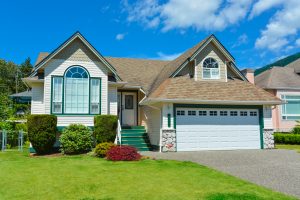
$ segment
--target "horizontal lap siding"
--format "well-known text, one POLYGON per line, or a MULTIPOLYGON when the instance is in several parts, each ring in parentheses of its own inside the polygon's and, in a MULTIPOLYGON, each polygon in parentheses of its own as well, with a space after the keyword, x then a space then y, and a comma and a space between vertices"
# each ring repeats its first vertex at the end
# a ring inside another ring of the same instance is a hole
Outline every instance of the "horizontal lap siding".
POLYGON ((173 129, 174 127, 173 111, 173 104, 171 103, 169 104, 164 104, 162 110, 163 113, 162 126, 163 129, 170 129, 168 128, 173 129), (170 114, 170 127, 168 127, 168 114, 170 114))
POLYGON ((269 106, 264 106, 263 112, 264 124, 264 129, 273 129, 272 113, 272 108, 269 106))
POLYGON ((43 88, 44 90, 44 85, 42 84, 37 84, 32 87, 32 92, 31 109, 31 114, 44 114, 45 112, 44 95, 43 88))
POLYGON ((67 126, 71 124, 82 124, 86 126, 94 126, 94 117, 92 116, 58 116, 57 119, 57 126, 67 126))

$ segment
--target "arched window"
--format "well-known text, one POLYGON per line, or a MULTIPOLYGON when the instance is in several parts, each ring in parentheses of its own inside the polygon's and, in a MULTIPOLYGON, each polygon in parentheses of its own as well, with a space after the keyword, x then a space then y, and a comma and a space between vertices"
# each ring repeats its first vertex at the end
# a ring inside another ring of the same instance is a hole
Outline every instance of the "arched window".
POLYGON ((65 99, 64 103, 66 113, 88 113, 89 109, 89 77, 87 72, 84 68, 77 66, 73 66, 68 69, 65 74, 65 79, 64 83, 65 89, 65 99))
POLYGON ((57 114, 100 114, 100 104, 101 100, 100 96, 101 78, 91 78, 87 70, 80 66, 70 66, 65 72, 64 76, 56 76, 52 77, 52 113, 57 114))
POLYGON ((209 58, 211 57, 207 58, 203 61, 203 78, 206 79, 218 79, 220 78, 220 74, 218 62, 213 58, 209 58))

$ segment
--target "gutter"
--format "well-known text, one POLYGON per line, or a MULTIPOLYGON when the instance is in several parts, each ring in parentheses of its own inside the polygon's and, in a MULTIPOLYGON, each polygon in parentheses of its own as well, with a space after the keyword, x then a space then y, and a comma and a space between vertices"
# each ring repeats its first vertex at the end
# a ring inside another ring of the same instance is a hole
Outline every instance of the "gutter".
POLYGON ((199 104, 206 104, 221 105, 219 104, 226 105, 279 105, 283 103, 282 101, 233 101, 227 100, 229 101, 215 100, 203 100, 185 99, 174 99, 156 98, 149 98, 145 100, 140 102, 141 105, 149 105, 160 102, 171 103, 180 103, 199 104))

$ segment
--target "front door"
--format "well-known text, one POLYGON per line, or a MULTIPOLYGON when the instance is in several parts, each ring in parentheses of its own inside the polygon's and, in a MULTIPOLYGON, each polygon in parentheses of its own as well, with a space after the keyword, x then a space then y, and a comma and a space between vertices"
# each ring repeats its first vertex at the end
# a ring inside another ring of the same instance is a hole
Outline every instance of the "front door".
POLYGON ((137 119, 136 121, 137 115, 137 97, 135 92, 120 92, 118 96, 122 98, 121 99, 119 102, 121 103, 120 108, 120 113, 121 117, 122 125, 127 126, 133 126, 137 125, 137 119))

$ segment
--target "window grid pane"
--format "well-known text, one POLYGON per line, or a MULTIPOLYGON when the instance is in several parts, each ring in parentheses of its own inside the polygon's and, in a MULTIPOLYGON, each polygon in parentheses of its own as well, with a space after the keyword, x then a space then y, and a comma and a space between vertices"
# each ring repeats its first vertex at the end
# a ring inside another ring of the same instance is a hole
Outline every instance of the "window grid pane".
POLYGON ((55 113, 62 113, 62 94, 63 78, 61 77, 54 77, 52 87, 53 87, 52 94, 52 112, 55 113))

